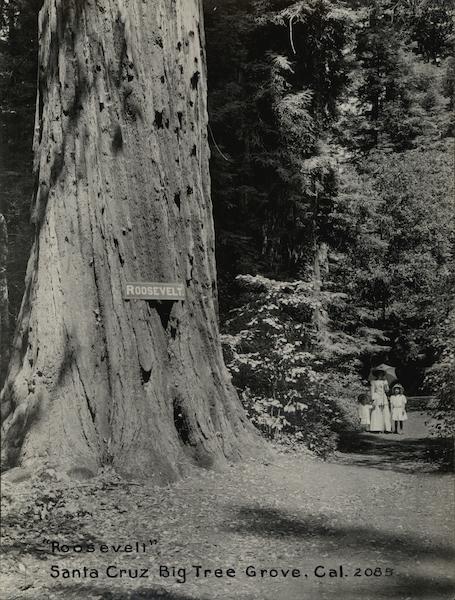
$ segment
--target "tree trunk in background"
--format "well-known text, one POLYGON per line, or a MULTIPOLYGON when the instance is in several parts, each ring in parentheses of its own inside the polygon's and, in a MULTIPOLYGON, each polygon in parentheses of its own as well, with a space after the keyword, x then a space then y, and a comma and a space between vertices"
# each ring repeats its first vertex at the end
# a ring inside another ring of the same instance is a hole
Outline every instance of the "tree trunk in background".
POLYGON ((9 373, 2 395, 4 458, 6 464, 52 465, 74 476, 95 472, 100 465, 111 464, 121 472, 138 476, 153 476, 163 481, 175 478, 191 461, 208 467, 229 457, 239 457, 252 440, 250 428, 223 363, 215 310, 216 278, 208 160, 205 59, 201 8, 198 0, 163 0, 155 3, 138 0, 46 0, 40 15, 40 60, 35 142, 36 194, 33 213, 36 232, 9 373), (185 302, 124 301, 122 296, 126 281, 181 281, 187 285, 185 302))
POLYGON ((7 270, 8 244, 8 237, 6 221, 3 215, 0 212, 0 387, 3 384, 6 374, 9 352, 9 310, 8 293, 7 270))
POLYGON ((327 312, 323 304, 321 293, 323 282, 323 272, 327 274, 328 268, 328 248, 326 243, 316 241, 314 247, 313 272, 313 285, 314 295, 316 302, 316 306, 314 310, 313 320, 317 331, 319 341, 325 345, 328 341, 328 317, 327 312))

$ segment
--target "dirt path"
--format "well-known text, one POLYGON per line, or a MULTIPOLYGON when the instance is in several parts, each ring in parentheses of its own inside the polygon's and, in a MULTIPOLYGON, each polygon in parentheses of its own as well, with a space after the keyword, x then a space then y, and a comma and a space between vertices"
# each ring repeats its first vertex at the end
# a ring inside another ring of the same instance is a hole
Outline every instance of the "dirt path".
POLYGON ((205 472, 165 489, 118 485, 78 489, 68 500, 89 513, 63 525, 51 514, 39 534, 31 524, 15 544, 6 536, 2 600, 46 599, 117 600, 130 599, 195 600, 318 600, 322 599, 359 600, 452 600, 455 596, 454 580, 449 579, 454 563, 453 509, 455 505, 454 480, 452 474, 438 471, 432 461, 442 446, 428 439, 423 416, 412 413, 405 436, 381 435, 343 436, 341 450, 329 463, 296 454, 274 454, 269 463, 254 461, 232 467, 222 473, 205 472), (101 543, 142 542, 149 544, 146 553, 135 554, 101 553, 52 555, 42 537, 47 530, 50 539, 58 539, 53 530, 60 531, 59 540, 68 543, 83 539, 101 543), (72 569, 85 566, 98 569, 99 578, 71 579, 50 577, 51 564, 72 569), (148 569, 149 579, 107 578, 106 566, 148 569), (236 569, 235 577, 196 577, 194 564, 209 569, 236 569), (159 566, 187 568, 185 583, 177 583, 173 577, 159 578, 159 566), (260 569, 300 569, 300 577, 259 575, 260 569), (257 576, 246 576, 245 568, 252 565, 257 576))

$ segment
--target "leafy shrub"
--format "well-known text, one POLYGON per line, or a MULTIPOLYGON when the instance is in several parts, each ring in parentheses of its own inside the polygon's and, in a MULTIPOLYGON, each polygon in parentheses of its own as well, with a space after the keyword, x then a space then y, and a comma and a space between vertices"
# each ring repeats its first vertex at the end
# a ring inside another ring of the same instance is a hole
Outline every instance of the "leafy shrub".
POLYGON ((436 434, 442 437, 453 437, 455 434, 455 312, 453 309, 441 326, 441 330, 435 341, 436 344, 439 348, 439 358, 437 361, 427 373, 426 384, 431 391, 437 396, 438 402, 433 415, 436 421, 436 434))
POLYGON ((355 399, 361 383, 354 371, 355 363, 346 348, 340 341, 344 337, 339 331, 334 335, 327 331, 321 331, 315 318, 316 312, 325 313, 323 304, 330 301, 330 294, 316 295, 308 282, 278 282, 259 276, 254 277, 246 275, 237 277, 237 281, 245 293, 245 301, 240 308, 232 311, 225 325, 229 333, 223 336, 225 360, 249 417, 259 430, 270 439, 276 439, 283 435, 290 435, 318 454, 325 455, 336 447, 336 432, 355 423, 355 399), (345 367, 340 370, 338 364, 341 359, 345 367))

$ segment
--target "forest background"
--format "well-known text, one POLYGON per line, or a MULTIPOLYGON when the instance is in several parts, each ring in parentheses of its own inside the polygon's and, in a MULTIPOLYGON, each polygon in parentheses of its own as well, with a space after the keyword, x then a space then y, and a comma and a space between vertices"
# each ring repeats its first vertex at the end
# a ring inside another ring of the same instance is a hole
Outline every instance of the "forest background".
MULTIPOLYGON (((364 389, 370 367, 384 361, 396 366, 398 375, 409 394, 436 394, 448 428, 454 424, 448 416, 455 394, 454 134, 453 108, 455 104, 454 13, 452 3, 444 0, 354 1, 347 2, 268 0, 204 0, 208 67, 212 194, 217 244, 219 303, 226 362, 251 420, 270 438, 290 436, 323 455, 335 447, 337 431, 354 422, 356 396, 364 389)), ((23 293, 25 272, 33 235, 29 217, 32 189, 32 143, 36 94, 37 20, 40 0, 2 0, 0 6, 0 137, 2 212, 8 229, 2 225, 1 258, 6 264, 9 303, 2 303, 0 384, 5 376, 14 327, 23 293)))

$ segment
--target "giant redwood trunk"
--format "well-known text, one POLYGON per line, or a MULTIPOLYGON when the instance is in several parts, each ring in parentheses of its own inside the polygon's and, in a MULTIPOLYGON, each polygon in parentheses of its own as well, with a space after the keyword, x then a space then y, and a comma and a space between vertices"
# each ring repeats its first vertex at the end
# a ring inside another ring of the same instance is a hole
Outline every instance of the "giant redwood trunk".
POLYGON ((40 15, 39 87, 35 137, 36 194, 33 210, 36 231, 9 374, 2 396, 4 459, 7 464, 51 464, 70 473, 95 472, 100 465, 111 464, 123 473, 167 479, 175 477, 191 461, 208 466, 240 454, 251 433, 223 363, 216 317, 216 277, 208 166, 206 77, 200 0, 46 0, 40 15), (183 302, 127 301, 122 296, 127 281, 184 282, 187 296, 183 302))

